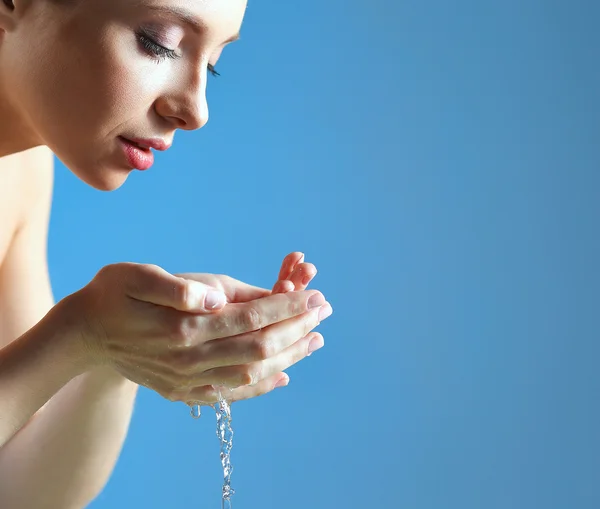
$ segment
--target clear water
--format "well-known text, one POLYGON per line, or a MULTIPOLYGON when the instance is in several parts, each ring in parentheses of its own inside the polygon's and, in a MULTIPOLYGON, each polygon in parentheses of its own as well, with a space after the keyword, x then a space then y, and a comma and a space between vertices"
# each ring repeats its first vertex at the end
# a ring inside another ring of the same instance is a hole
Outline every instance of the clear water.
POLYGON ((235 491, 231 486, 231 476, 233 469, 230 460, 230 455, 232 447, 233 437, 233 430, 231 424, 231 410, 229 405, 225 399, 221 399, 214 407, 217 418, 217 428, 216 433, 220 443, 220 456, 224 474, 224 483, 222 489, 222 509, 232 509, 231 498, 235 491))
POLYGON ((191 409, 190 412, 191 416, 195 419, 199 419, 201 416, 201 406, 197 404, 195 405, 191 405, 191 409))
MULTIPOLYGON (((230 459, 230 455, 233 443, 233 430, 231 424, 231 408, 222 392, 227 392, 227 388, 217 388, 219 398, 219 402, 213 405, 216 413, 217 422, 216 433, 220 443, 220 455, 224 476, 224 481, 222 489, 222 509, 232 509, 231 497, 234 495, 235 491, 231 486, 231 476, 233 469, 230 459)), ((201 417, 201 406, 193 403, 190 407, 190 413, 193 418, 197 419, 201 417)))

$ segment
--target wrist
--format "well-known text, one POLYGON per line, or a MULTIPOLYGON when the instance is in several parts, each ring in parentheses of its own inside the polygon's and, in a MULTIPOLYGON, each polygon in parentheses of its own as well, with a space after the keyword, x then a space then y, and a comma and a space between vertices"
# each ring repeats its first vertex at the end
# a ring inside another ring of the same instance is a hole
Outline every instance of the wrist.
POLYGON ((78 373, 84 376, 87 384, 108 387, 131 386, 137 388, 137 384, 131 381, 110 366, 100 361, 101 357, 96 351, 92 339, 93 335, 86 322, 84 304, 75 292, 59 302, 53 310, 55 315, 49 318, 58 329, 62 330, 61 336, 65 342, 68 356, 78 373))
POLYGON ((94 355, 88 339, 88 333, 86 329, 84 315, 74 293, 58 302, 42 320, 44 326, 52 330, 54 339, 60 343, 60 349, 66 362, 70 363, 77 374, 81 374, 100 367, 96 356, 94 355))

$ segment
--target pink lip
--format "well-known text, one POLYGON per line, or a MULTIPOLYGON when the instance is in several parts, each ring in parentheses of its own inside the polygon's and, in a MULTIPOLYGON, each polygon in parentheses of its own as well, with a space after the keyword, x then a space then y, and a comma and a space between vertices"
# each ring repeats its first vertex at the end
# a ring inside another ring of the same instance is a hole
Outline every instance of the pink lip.
POLYGON ((150 149, 142 149, 127 139, 119 137, 119 141, 121 142, 123 150, 129 165, 132 168, 140 170, 147 170, 154 164, 154 155, 150 149))
POLYGON ((166 142, 160 138, 146 139, 129 138, 128 140, 140 145, 149 147, 159 151, 164 151, 170 148, 171 144, 166 142))

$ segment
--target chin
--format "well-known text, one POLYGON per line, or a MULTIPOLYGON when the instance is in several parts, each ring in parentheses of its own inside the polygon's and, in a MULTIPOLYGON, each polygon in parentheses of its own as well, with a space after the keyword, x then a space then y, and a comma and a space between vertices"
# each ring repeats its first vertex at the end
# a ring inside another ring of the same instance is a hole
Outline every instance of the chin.
POLYGON ((113 191, 121 187, 126 181, 128 177, 133 170, 129 168, 109 165, 82 160, 77 161, 77 157, 61 157, 55 153, 67 169, 68 169, 79 179, 86 184, 99 191, 113 191))
POLYGON ((128 177, 133 170, 129 169, 100 167, 87 167, 83 168, 75 166, 64 165, 78 178, 86 184, 99 191, 113 191, 121 187, 126 181, 128 177))
POLYGON ((107 169, 105 168, 98 171, 81 173, 79 172, 72 172, 81 180, 95 189, 101 191, 113 191, 118 189, 125 183, 132 170, 116 169, 107 169))

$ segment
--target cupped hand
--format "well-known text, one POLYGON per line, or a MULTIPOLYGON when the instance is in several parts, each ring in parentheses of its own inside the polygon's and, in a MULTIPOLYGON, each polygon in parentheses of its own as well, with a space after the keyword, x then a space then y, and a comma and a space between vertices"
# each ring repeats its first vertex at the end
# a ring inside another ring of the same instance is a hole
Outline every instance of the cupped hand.
MULTIPOLYGON (((300 252, 294 252, 287 255, 282 263, 277 280, 271 292, 264 289, 249 286, 246 291, 234 293, 234 288, 229 288, 228 283, 234 281, 238 286, 240 282, 227 276, 207 274, 179 274, 180 276, 202 282, 223 289, 227 294, 229 302, 246 302, 251 299, 256 299, 268 295, 272 295, 294 291, 304 291, 318 271, 313 264, 304 262, 304 254, 300 252)), ((286 386, 289 382, 289 376, 283 371, 250 385, 233 389, 223 387, 203 388, 204 394, 210 394, 212 401, 223 397, 229 401, 236 401, 256 397, 267 393, 276 388, 286 386)), ((322 335, 318 333, 308 333, 282 353, 284 357, 288 357, 288 367, 325 345, 322 335)), ((327 304, 318 322, 328 317, 332 310, 331 306, 327 304)), ((284 333, 271 325, 273 334, 284 333)), ((270 333, 266 329, 264 333, 270 333)), ((200 404, 200 400, 194 402, 200 404)))
POLYGON ((246 399, 272 390, 282 371, 307 355, 309 345, 303 340, 330 309, 322 294, 316 291, 298 291, 276 294, 235 280, 226 276, 204 275, 175 276, 154 265, 126 263, 107 266, 84 288, 68 298, 70 314, 80 317, 80 326, 90 365, 109 365, 130 380, 154 390, 171 401, 195 401, 211 404, 220 399, 216 388, 223 386, 233 389, 227 400, 246 399))
MULTIPOLYGON (((278 293, 286 293, 292 291, 300 291, 305 290, 317 273, 316 267, 311 263, 306 264, 304 254, 300 252, 294 252, 289 254, 284 259, 279 274, 278 279, 272 290, 273 294, 278 293)), ((322 335, 318 333, 311 333, 304 339, 309 342, 307 357, 324 346, 324 339, 322 335)), ((284 387, 288 385, 289 381, 289 376, 285 373, 281 373, 279 379, 276 383, 275 387, 284 387)), ((328 311, 331 312, 331 307, 328 311)))

